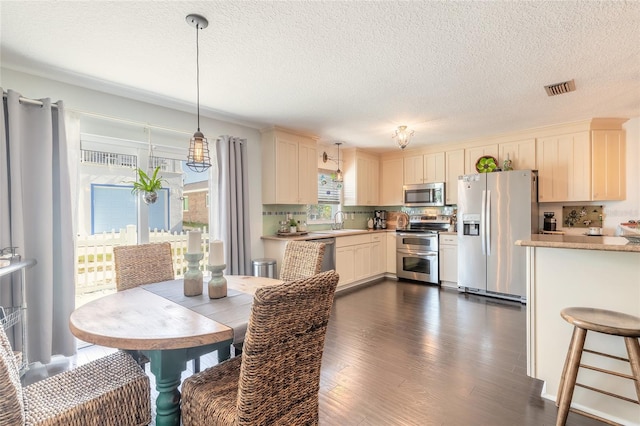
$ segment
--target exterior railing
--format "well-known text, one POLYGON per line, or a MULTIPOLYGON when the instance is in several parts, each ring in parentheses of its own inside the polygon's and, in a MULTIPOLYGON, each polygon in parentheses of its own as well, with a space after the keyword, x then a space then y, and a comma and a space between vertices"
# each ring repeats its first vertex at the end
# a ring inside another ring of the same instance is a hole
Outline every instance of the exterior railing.
MULTIPOLYGON (((87 236, 78 237, 76 241, 76 296, 101 290, 108 290, 115 289, 115 275, 114 270, 113 247, 121 245, 135 245, 137 240, 136 226, 130 225, 126 229, 87 236)), ((150 230, 149 243, 169 242, 172 248, 173 258, 173 265, 176 278, 183 276, 187 264, 184 258, 187 248, 187 232, 173 232, 150 230)), ((202 249, 204 257, 200 265, 208 265, 209 234, 205 227, 202 231, 202 249)))

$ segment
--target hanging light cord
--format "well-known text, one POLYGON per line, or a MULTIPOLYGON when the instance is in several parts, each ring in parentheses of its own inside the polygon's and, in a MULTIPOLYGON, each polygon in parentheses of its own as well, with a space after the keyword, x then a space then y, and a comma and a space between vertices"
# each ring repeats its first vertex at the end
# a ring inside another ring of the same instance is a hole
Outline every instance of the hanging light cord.
POLYGON ((196 51, 197 73, 197 129, 199 133, 200 131, 200 119, 199 98, 199 33, 198 35, 199 29, 199 24, 196 24, 196 51))

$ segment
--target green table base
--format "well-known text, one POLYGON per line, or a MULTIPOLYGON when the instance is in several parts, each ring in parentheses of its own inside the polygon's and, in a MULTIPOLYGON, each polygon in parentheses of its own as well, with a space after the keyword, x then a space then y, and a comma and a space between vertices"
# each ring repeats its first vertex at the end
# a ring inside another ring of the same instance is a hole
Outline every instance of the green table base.
POLYGON ((182 372, 186 370, 186 362, 216 350, 218 351, 218 361, 222 362, 230 357, 230 347, 232 339, 224 342, 192 348, 164 350, 145 350, 141 351, 150 358, 150 368, 156 379, 156 389, 159 394, 156 400, 156 426, 179 426, 181 417, 180 408, 180 393, 178 389, 181 383, 182 372))

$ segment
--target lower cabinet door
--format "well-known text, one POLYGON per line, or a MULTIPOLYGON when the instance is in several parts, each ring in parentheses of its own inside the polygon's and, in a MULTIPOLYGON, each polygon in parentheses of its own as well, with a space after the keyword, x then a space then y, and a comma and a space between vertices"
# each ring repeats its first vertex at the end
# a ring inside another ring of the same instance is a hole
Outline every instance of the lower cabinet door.
POLYGON ((336 271, 339 275, 339 281, 338 286, 348 284, 355 281, 355 246, 336 248, 336 271))
POLYGON ((368 278, 371 274, 371 244, 362 244, 354 247, 355 251, 354 255, 355 259, 355 280, 360 280, 368 278))

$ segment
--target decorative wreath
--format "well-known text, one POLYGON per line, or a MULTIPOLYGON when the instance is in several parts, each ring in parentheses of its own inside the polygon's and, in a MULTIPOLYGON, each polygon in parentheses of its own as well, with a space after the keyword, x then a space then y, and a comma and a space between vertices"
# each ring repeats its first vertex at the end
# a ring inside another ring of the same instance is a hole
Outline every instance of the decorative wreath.
POLYGON ((480 173, 488 173, 496 171, 498 167, 496 158, 492 156, 481 156, 477 161, 475 166, 477 171, 480 173))

